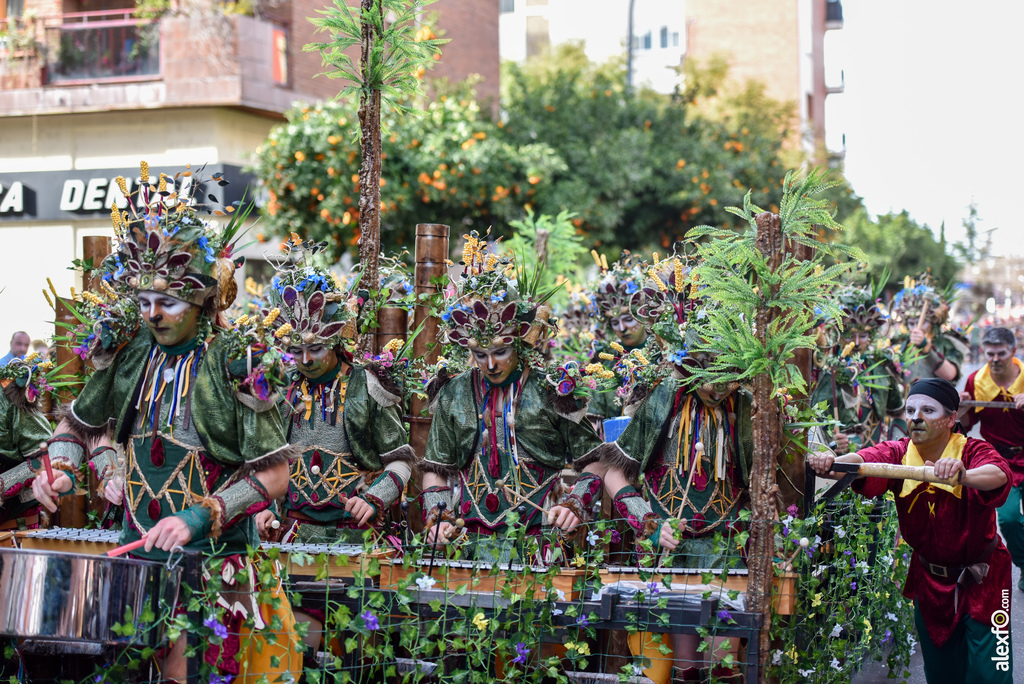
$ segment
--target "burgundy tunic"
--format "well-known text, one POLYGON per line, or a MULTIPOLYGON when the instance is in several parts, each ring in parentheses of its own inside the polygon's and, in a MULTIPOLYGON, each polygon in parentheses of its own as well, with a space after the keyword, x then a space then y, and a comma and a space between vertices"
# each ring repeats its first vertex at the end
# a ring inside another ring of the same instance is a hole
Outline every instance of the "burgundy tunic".
MULTIPOLYGON (((980 430, 982 438, 991 443, 1004 454, 1012 474, 1012 483, 1015 487, 1024 483, 1024 451, 1013 454, 1008 454, 1008 449, 1014 447, 1024 447, 1024 410, 989 408, 984 408, 980 412, 971 407, 960 421, 969 430, 980 421, 980 430)), ((966 382, 965 391, 975 398, 975 372, 969 376, 966 382)), ((1014 403, 1005 397, 996 397, 993 401, 1005 401, 1012 407, 1014 403)))
MULTIPOLYGON (((929 571, 917 553, 913 554, 903 594, 914 601, 920 610, 932 642, 940 648, 946 643, 962 617, 967 615, 984 625, 990 625, 991 614, 1002 607, 1002 591, 1011 589, 1011 558, 997 532, 995 509, 1005 501, 1010 490, 1010 470, 1005 459, 989 444, 982 440, 967 438, 962 458, 966 470, 993 463, 1007 474, 1006 486, 987 492, 962 486, 960 498, 924 482, 906 497, 901 496, 904 481, 870 477, 857 480, 852 487, 864 496, 876 497, 893 490, 902 535, 912 548, 933 564, 956 567, 977 562, 993 538, 997 538, 996 547, 985 561, 990 565, 988 574, 981 585, 969 581, 959 594, 959 609, 953 604, 957 577, 940 578, 929 571)), ((888 441, 856 452, 867 462, 901 464, 908 448, 909 438, 896 441, 888 441)))

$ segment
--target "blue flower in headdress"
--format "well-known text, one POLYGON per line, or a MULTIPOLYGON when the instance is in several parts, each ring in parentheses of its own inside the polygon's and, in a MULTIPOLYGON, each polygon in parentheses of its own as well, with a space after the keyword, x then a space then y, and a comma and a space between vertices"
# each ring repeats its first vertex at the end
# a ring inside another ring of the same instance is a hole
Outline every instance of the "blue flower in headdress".
POLYGON ((156 229, 159 225, 159 216, 155 214, 147 214, 144 219, 144 224, 147 230, 152 230, 156 229))
POLYGON ((688 350, 686 346, 681 349, 677 349, 672 355, 670 359, 673 364, 679 364, 688 357, 688 350))
POLYGON ((906 290, 901 290, 895 295, 894 300, 894 304, 899 305, 905 295, 906 290))
POLYGON ((505 291, 501 291, 492 295, 490 299, 491 303, 500 303, 505 299, 506 293, 505 291))
POLYGON ((625 284, 627 294, 632 294, 636 292, 639 288, 637 284, 632 280, 627 280, 625 284))
POLYGON ((216 262, 216 258, 213 249, 209 245, 209 241, 206 235, 198 237, 197 242, 198 246, 205 251, 205 260, 210 263, 216 262))

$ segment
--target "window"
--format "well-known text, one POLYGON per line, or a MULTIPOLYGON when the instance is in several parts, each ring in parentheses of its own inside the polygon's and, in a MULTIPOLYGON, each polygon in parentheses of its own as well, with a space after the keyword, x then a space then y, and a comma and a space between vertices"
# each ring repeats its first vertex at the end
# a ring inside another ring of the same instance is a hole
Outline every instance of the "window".
POLYGON ((651 31, 646 32, 642 39, 642 49, 647 50, 652 49, 652 35, 651 31))
POLYGON ((660 46, 663 50, 669 46, 669 37, 668 28, 663 26, 660 30, 660 46))
POLYGON ((539 55, 550 47, 550 39, 549 22, 547 18, 540 16, 526 16, 526 27, 527 57, 539 55))
POLYGON ((23 13, 24 5, 24 0, 5 0, 0 0, 0 19, 4 18, 15 19, 20 19, 23 13))
POLYGON ((677 32, 673 32, 672 35, 672 41, 671 43, 672 47, 678 47, 679 45, 679 33, 677 32))
POLYGON ((500 0, 500 13, 511 13, 515 11, 515 0, 500 0))

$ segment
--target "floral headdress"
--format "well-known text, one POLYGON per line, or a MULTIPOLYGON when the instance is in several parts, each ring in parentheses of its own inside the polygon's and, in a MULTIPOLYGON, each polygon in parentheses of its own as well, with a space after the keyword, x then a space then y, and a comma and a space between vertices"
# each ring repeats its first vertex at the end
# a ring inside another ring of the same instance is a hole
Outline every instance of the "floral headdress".
POLYGON ((594 249, 591 253, 601 272, 599 279, 592 287, 592 298, 597 315, 606 321, 622 315, 631 313, 631 299, 642 287, 646 277, 643 263, 631 255, 627 255, 615 262, 609 268, 605 255, 599 255, 594 249))
POLYGON ((874 294, 870 289, 851 286, 845 286, 837 291, 836 295, 843 314, 843 329, 848 332, 866 332, 874 334, 888 321, 887 317, 879 306, 874 294))
POLYGON ((55 341, 67 343, 76 355, 91 362, 98 369, 106 368, 112 361, 117 351, 132 338, 140 326, 142 321, 137 300, 130 292, 116 290, 105 280, 100 280, 100 287, 96 292, 86 291, 81 293, 80 299, 76 298, 73 287, 70 298, 60 298, 48 277, 49 291, 42 291, 52 308, 55 301, 62 300, 78 323, 57 322, 58 326, 67 329, 67 336, 56 337, 55 341), (50 298, 51 291, 54 299, 50 298))
POLYGON ((484 349, 505 345, 515 345, 520 351, 534 347, 554 329, 550 308, 545 304, 558 288, 538 294, 539 272, 530 274, 513 258, 487 254, 484 248, 486 244, 475 231, 466 237, 467 242, 463 254, 464 269, 461 277, 446 293, 445 308, 440 317, 449 342, 470 349, 484 349))
POLYGON ((929 274, 924 274, 917 280, 911 279, 908 275, 904 280, 904 288, 895 295, 893 302, 893 315, 909 329, 915 328, 926 306, 925 318, 936 329, 947 321, 950 309, 949 297, 944 293, 939 293, 931 283, 931 278, 929 274))
MULTIPOLYGON (((105 280, 122 289, 137 291, 153 290, 201 306, 211 296, 216 296, 218 310, 223 311, 231 305, 238 291, 232 274, 241 262, 233 260, 232 251, 242 223, 252 208, 251 204, 238 213, 233 206, 211 212, 220 215, 234 214, 222 230, 214 229, 201 219, 193 197, 179 197, 168 184, 168 176, 160 173, 156 190, 151 186, 148 163, 141 162, 141 185, 137 193, 129 193, 125 179, 119 176, 116 181, 128 203, 129 212, 119 209, 116 204, 111 206, 111 218, 118 241, 118 250, 104 261, 105 280)), ((187 169, 174 176, 192 176, 193 172, 187 169)), ((191 186, 193 192, 203 184, 197 179, 191 186)), ((212 180, 225 185, 225 180, 215 176, 212 180)))
POLYGON ((313 263, 313 257, 326 247, 326 243, 305 243, 293 233, 292 240, 284 246, 285 253, 276 267, 277 271, 267 292, 270 309, 263 312, 266 318, 275 307, 279 312, 279 324, 274 334, 284 345, 319 344, 334 346, 346 338, 354 338, 356 331, 357 299, 348 295, 337 278, 325 269, 313 263))
POLYGON ((690 317, 705 304, 699 294, 700 289, 697 278, 697 272, 684 256, 676 256, 660 262, 656 253, 653 264, 646 272, 646 279, 641 288, 630 297, 630 308, 634 317, 655 335, 664 352, 678 365, 687 357, 689 345, 688 330, 690 317))
POLYGON ((33 407, 40 394, 54 389, 54 383, 56 371, 53 362, 35 352, 31 352, 23 359, 12 359, 7 365, 0 367, 0 385, 3 389, 5 397, 14 404, 23 408, 33 407))

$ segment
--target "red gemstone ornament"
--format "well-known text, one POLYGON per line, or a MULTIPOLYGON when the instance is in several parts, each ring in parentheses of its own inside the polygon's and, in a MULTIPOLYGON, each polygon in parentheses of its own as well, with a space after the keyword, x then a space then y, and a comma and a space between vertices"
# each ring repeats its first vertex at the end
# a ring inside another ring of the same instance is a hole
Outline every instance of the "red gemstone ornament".
POLYGON ((164 467, 165 459, 165 450, 162 438, 155 436, 151 446, 150 455, 151 461, 154 466, 158 468, 164 467))
POLYGON ((161 505, 159 501, 160 500, 152 499, 148 505, 147 512, 150 518, 155 521, 159 520, 161 516, 161 505))

